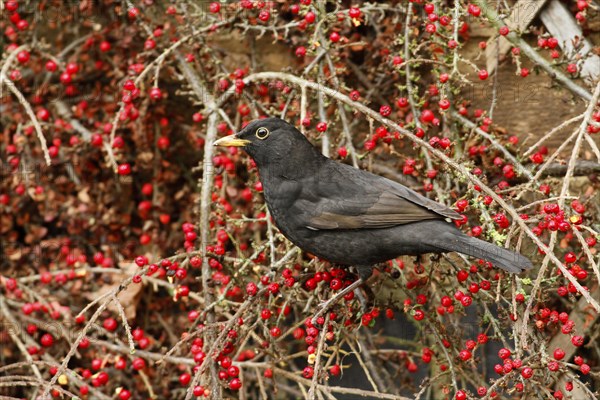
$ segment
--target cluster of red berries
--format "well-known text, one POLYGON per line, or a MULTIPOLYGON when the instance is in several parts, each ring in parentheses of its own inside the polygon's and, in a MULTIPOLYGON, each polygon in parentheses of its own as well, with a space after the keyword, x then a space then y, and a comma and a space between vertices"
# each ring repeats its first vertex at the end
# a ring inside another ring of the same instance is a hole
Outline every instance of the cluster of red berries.
POLYGON ((380 126, 375 130, 375 134, 370 138, 365 141, 363 146, 365 150, 370 151, 374 150, 380 140, 387 144, 391 144, 393 139, 399 139, 400 135, 398 132, 390 133, 385 126, 380 126))
POLYGON ((572 334, 575 327, 574 321, 569 319, 569 315, 565 312, 558 313, 558 311, 547 308, 543 308, 536 313, 536 327, 541 330, 545 329, 547 327, 560 323, 560 329, 563 334, 571 336, 571 341, 574 346, 579 347, 583 344, 584 340, 583 336, 572 334))
POLYGON ((538 150, 530 156, 530 160, 535 164, 541 164, 545 161, 544 157, 548 154, 548 150, 546 146, 540 146, 538 150))

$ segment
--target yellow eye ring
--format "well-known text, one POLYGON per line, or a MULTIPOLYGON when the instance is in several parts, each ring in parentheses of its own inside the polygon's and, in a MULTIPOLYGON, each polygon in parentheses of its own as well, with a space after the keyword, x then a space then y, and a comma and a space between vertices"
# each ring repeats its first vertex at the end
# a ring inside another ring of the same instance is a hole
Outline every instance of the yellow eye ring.
POLYGON ((265 127, 261 127, 257 129, 255 134, 258 139, 262 140, 266 139, 269 135, 270 134, 269 130, 265 127))

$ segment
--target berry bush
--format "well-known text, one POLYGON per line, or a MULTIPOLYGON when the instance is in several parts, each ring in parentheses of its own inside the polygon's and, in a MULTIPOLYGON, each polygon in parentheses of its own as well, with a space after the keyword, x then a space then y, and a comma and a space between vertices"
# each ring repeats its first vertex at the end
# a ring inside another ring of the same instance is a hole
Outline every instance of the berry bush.
MULTIPOLYGON (((0 67, 0 252, 0 396, 10 398, 140 399, 145 398, 333 399, 352 398, 390 399, 595 398, 600 390, 599 302, 600 160, 600 82, 582 72, 594 51, 586 55, 562 51, 559 40, 546 32, 538 18, 525 30, 507 22, 512 10, 506 2, 423 0, 383 2, 312 1, 258 1, 204 2, 140 0, 60 1, 0 0, 2 40, 0 67), (535 268, 519 276, 507 275, 485 262, 458 255, 403 257, 380 266, 360 291, 351 291, 326 310, 320 305, 358 279, 352 271, 302 253, 278 233, 263 202, 261 181, 251 160, 235 148, 217 152, 212 142, 265 115, 280 116, 297 125, 327 156, 392 178, 458 210, 465 217, 456 224, 471 235, 517 250, 533 260, 535 268), (519 82, 541 76, 577 111, 543 133, 535 130, 548 116, 522 116, 530 130, 510 131, 493 118, 505 82, 485 66, 484 51, 503 40, 513 47, 498 68, 511 69, 519 82), (485 29, 490 38, 475 45, 476 53, 466 54, 474 29, 485 29), (488 102, 477 105, 471 88, 484 83, 488 102)), ((563 1, 584 34, 577 41, 592 40, 598 32, 598 5, 592 0, 563 1)))

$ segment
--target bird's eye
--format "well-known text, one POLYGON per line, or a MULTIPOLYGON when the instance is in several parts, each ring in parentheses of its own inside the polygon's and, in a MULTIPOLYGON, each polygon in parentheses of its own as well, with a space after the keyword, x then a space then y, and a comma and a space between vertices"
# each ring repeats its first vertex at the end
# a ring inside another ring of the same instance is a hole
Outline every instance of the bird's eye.
POLYGON ((264 127, 261 127, 257 129, 255 134, 258 139, 263 140, 267 138, 270 133, 268 129, 264 127))

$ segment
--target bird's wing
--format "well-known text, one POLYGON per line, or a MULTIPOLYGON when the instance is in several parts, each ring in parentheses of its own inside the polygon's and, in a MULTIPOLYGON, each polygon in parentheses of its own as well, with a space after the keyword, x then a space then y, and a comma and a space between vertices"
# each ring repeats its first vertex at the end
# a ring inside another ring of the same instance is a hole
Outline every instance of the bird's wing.
POLYGON ((313 229, 338 229, 383 228, 425 220, 446 218, 457 219, 462 218, 459 214, 443 205, 431 200, 400 184, 379 176, 331 161, 320 173, 316 183, 316 191, 312 195, 298 200, 305 203, 301 209, 309 210, 307 227, 313 229))

